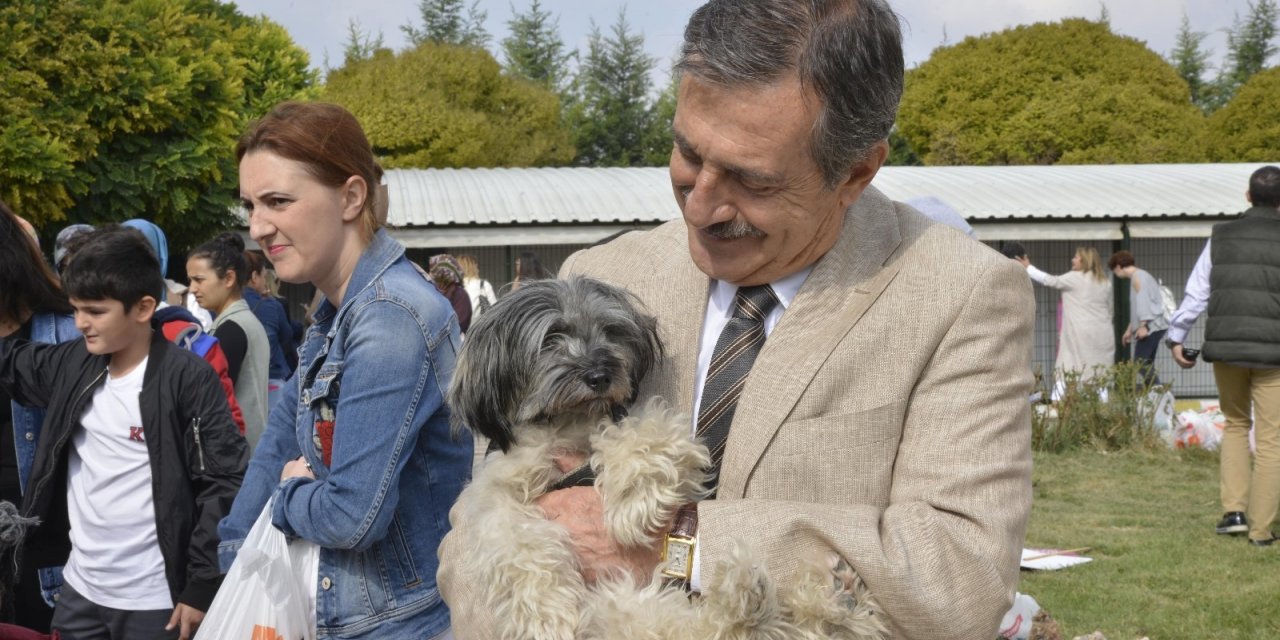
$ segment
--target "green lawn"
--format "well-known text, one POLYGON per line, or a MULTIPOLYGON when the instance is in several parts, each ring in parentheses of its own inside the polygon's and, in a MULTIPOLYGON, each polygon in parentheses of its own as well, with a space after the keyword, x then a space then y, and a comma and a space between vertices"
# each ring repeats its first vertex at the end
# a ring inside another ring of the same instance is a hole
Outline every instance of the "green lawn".
POLYGON ((1081 452, 1035 455, 1034 502, 1026 546, 1040 548, 1092 547, 1093 562, 1059 571, 1022 573, 1019 591, 1031 595, 1060 622, 1065 639, 1099 630, 1110 640, 1131 640, 1148 635, 1152 640, 1187 639, 1280 639, 1280 544, 1256 549, 1240 537, 1217 536, 1212 529, 1220 515, 1217 455, 1203 452, 1081 452))

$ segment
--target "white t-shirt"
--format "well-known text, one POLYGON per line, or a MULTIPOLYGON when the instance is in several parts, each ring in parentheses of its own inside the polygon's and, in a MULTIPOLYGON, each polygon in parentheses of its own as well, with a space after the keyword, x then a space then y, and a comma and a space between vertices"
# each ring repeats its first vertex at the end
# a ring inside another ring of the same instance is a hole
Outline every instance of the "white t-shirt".
POLYGON ((64 570, 64 580, 87 599, 100 606, 129 611, 167 610, 173 607, 157 533, 150 462, 143 432, 139 399, 147 363, 145 359, 133 371, 121 377, 110 377, 96 392, 74 436, 68 462, 67 499, 72 552, 64 570))

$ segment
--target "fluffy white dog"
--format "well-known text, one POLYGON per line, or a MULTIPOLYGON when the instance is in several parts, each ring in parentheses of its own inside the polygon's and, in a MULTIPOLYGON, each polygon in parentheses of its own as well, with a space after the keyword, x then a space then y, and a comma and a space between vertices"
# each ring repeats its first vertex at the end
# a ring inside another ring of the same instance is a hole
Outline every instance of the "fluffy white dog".
POLYGON ((692 439, 690 418, 666 410, 660 401, 648 401, 626 416, 642 378, 662 355, 655 323, 624 290, 590 279, 532 281, 502 299, 470 327, 448 396, 455 422, 487 436, 501 453, 492 453, 458 500, 470 539, 460 565, 482 588, 502 639, 570 640, 575 639, 880 639, 886 631, 861 579, 838 555, 816 559, 780 593, 760 560, 742 543, 712 571, 700 597, 665 584, 659 574, 641 585, 629 575, 607 575, 594 585, 586 585, 566 530, 545 518, 533 500, 552 489, 593 482, 602 497, 606 531, 621 547, 654 546, 680 506, 703 498, 709 457, 706 448, 692 439), (553 459, 564 451, 588 452, 589 464, 567 475, 559 471, 553 459))

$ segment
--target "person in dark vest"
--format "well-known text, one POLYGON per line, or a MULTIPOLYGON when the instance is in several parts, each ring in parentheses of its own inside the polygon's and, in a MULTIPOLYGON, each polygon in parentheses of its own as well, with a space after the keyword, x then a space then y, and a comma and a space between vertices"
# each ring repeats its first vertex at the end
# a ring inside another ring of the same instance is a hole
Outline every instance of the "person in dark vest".
POLYGON ((1252 174, 1246 196, 1252 206, 1237 219, 1216 225, 1189 278, 1184 299, 1171 321, 1167 339, 1175 360, 1183 369, 1195 366, 1195 356, 1182 345, 1191 326, 1207 307, 1208 319, 1202 352, 1205 360, 1212 363, 1225 423, 1221 445, 1220 484, 1224 514, 1216 529, 1217 534, 1247 534, 1251 545, 1271 546, 1277 538, 1270 529, 1280 507, 1280 313, 1280 280, 1274 277, 1280 266, 1280 167, 1264 166, 1252 174), (1256 455, 1250 460, 1249 430, 1255 427, 1256 455))

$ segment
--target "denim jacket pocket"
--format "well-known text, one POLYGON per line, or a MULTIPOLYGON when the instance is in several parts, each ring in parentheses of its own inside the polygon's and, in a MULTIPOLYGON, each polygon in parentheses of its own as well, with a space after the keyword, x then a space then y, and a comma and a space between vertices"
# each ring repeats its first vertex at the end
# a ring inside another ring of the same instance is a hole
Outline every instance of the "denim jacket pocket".
POLYGON ((336 400, 339 391, 342 368, 340 363, 328 362, 321 366, 311 381, 305 382, 301 392, 301 401, 303 405, 312 406, 319 400, 329 398, 336 400))
POLYGON ((401 525, 400 518, 396 517, 392 521, 385 541, 389 556, 395 560, 396 575, 393 579, 397 578, 401 587, 415 587, 421 584, 422 580, 414 563, 408 540, 401 525))

